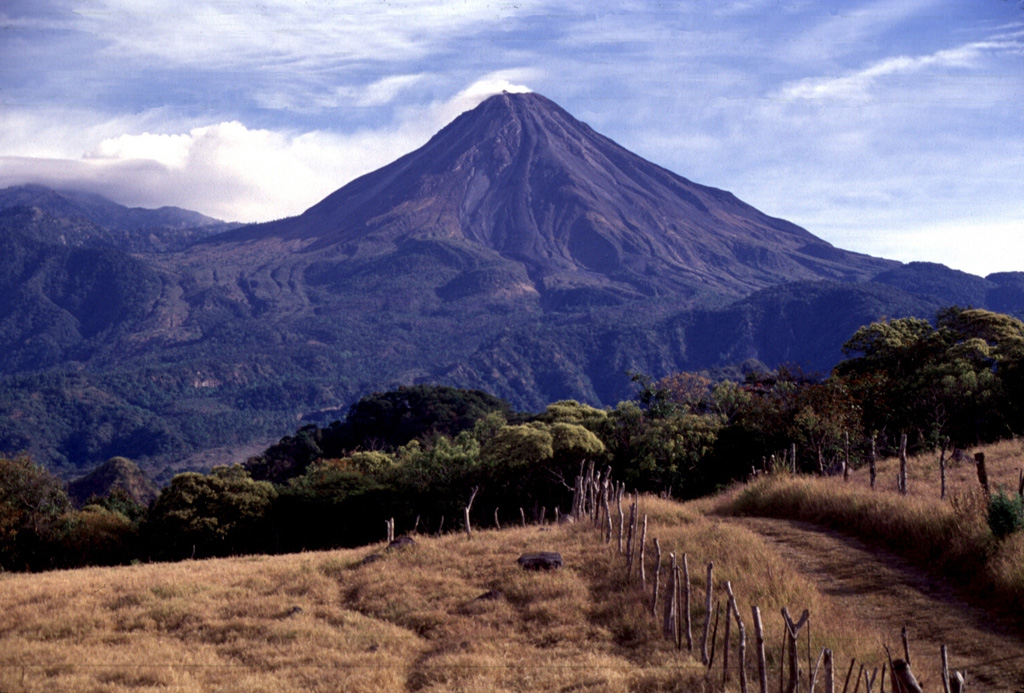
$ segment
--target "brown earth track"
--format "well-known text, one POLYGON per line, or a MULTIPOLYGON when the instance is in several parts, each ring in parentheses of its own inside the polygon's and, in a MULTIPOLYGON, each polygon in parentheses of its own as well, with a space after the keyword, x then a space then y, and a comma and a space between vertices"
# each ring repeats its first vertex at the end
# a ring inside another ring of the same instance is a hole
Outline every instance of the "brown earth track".
MULTIPOLYGON (((740 525, 763 537, 831 597, 844 603, 864 620, 889 633, 898 641, 900 629, 906 624, 910 633, 911 658, 938 657, 942 643, 948 646, 951 668, 968 671, 970 691, 1024 691, 1024 637, 1020 635, 1021 614, 1010 615, 1017 629, 1011 623, 1001 622, 988 612, 965 603, 951 587, 938 584, 925 573, 896 556, 839 533, 806 523, 779 519, 740 517, 725 520, 740 525)), ((941 684, 935 680, 926 690, 942 690, 941 684)))

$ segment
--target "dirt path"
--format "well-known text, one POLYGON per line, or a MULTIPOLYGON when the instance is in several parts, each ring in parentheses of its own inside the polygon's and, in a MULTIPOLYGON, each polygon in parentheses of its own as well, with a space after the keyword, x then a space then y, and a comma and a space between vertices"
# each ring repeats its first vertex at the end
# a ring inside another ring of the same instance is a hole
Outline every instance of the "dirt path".
MULTIPOLYGON (((950 589, 934 585, 923 572, 910 566, 901 559, 845 536, 804 523, 764 518, 723 518, 728 522, 741 525, 762 536, 779 550, 783 556, 797 562, 801 571, 815 581, 823 592, 845 603, 855 612, 884 631, 898 634, 905 623, 910 627, 911 657, 937 656, 943 642, 950 649, 951 667, 968 672, 971 691, 1005 691, 1024 693, 1024 638, 1010 633, 1004 624, 1000 625, 986 612, 966 604, 950 589)), ((928 689, 943 690, 937 680, 928 689)), ((1024 616, 1016 614, 1017 623, 1024 616)))

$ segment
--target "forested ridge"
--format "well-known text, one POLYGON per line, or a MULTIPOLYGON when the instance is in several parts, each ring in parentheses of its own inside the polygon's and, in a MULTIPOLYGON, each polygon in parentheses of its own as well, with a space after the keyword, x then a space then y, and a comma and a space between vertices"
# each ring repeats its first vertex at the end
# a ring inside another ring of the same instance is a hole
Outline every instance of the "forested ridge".
POLYGON ((872 448, 880 456, 894 451, 905 433, 911 451, 967 449, 978 444, 1024 434, 1024 324, 1011 316, 978 309, 949 308, 939 312, 934 322, 910 318, 873 322, 857 330, 844 346, 846 357, 827 378, 788 368, 749 371, 740 379, 711 379, 707 373, 680 372, 657 380, 633 373, 634 398, 601 409, 569 400, 554 402, 538 413, 517 412, 506 402, 482 391, 422 385, 368 395, 351 407, 345 419, 326 426, 306 425, 241 465, 215 467, 209 474, 189 472, 176 475, 151 503, 136 465, 116 458, 75 486, 81 507, 73 506, 61 481, 25 455, 0 460, 0 541, 3 569, 16 570, 251 553, 268 553, 358 545, 380 539, 386 519, 394 518, 399 528, 433 532, 460 528, 463 508, 476 490, 473 522, 486 526, 567 510, 576 476, 586 462, 611 469, 631 489, 680 497, 700 496, 753 473, 795 468, 798 473, 834 475, 846 464, 864 465, 872 448), (786 457, 795 445, 796 459, 786 457))

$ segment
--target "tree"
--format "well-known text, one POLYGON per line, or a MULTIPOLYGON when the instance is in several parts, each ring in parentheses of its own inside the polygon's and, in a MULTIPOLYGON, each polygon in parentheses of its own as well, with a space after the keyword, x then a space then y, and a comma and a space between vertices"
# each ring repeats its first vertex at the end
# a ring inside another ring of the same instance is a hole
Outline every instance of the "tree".
POLYGON ((69 529, 70 502, 59 479, 26 456, 0 457, 0 568, 7 570, 36 570, 54 567, 58 545, 69 529))
POLYGON ((267 550, 267 513, 278 493, 269 482, 252 480, 247 471, 239 465, 214 467, 208 475, 190 472, 176 475, 154 504, 151 514, 151 529, 158 553, 170 558, 215 556, 267 550))
POLYGON ((916 433, 917 444, 931 447, 948 435, 956 445, 968 445, 1020 431, 1020 385, 1024 385, 1020 372, 1024 354, 1024 324, 1012 317, 988 311, 952 307, 938 313, 935 326, 917 318, 878 322, 861 328, 843 347, 848 359, 836 366, 836 376, 844 380, 862 407, 865 429, 887 432, 891 441, 903 432, 916 433))
POLYGON ((357 453, 364 461, 373 460, 365 471, 362 464, 351 464, 351 460, 326 460, 312 464, 302 476, 291 479, 288 484, 280 488, 273 510, 273 525, 279 536, 280 550, 326 549, 341 546, 353 546, 362 545, 380 538, 383 520, 394 514, 394 509, 388 506, 395 501, 396 491, 379 481, 373 474, 391 472, 391 461, 385 466, 382 453, 357 453))

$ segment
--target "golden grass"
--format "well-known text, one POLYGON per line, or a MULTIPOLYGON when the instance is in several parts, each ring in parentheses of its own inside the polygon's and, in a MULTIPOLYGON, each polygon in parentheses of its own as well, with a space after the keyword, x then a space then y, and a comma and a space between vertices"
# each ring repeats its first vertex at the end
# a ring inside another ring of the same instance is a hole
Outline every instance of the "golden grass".
MULTIPOLYGON (((986 522, 986 502, 973 461, 947 466, 947 498, 942 501, 938 454, 912 457, 908 460, 908 495, 902 496, 895 490, 899 459, 880 460, 876 488, 872 491, 867 468, 852 472, 848 483, 837 477, 832 478, 776 476, 762 479, 716 501, 719 512, 797 519, 837 529, 895 553, 967 590, 974 602, 999 610, 1018 610, 1024 606, 1024 539, 1019 535, 998 542, 992 535, 986 522)), ((1001 487, 1015 494, 1022 457, 1021 441, 1007 441, 984 448, 992 492, 1001 487)))
MULTIPOLYGON (((721 690, 721 625, 714 674, 706 679, 703 665, 660 638, 660 621, 649 614, 650 586, 646 594, 624 577, 624 559, 589 525, 478 531, 470 541, 462 535, 417 538, 417 545, 364 565, 362 560, 382 547, 269 557, 249 557, 0 577, 0 691, 50 691, 54 690, 441 691, 721 690), (515 564, 520 553, 550 549, 563 553, 565 569, 548 573, 526 573, 515 564), (489 590, 502 593, 499 599, 478 599, 489 590)), ((654 580, 653 537, 659 537, 667 564, 669 551, 687 552, 692 581, 695 646, 699 645, 703 622, 706 562, 715 561, 715 600, 724 598, 724 580, 731 580, 748 633, 748 670, 753 681, 754 635, 749 606, 759 605, 766 625, 772 680, 777 680, 783 605, 795 615, 810 608, 813 653, 828 645, 841 657, 878 662, 880 641, 893 635, 877 632, 818 590, 751 531, 704 515, 708 503, 684 505, 654 498, 642 498, 643 511, 649 515, 648 580, 654 580)), ((737 690, 735 673, 727 690, 737 690)))

